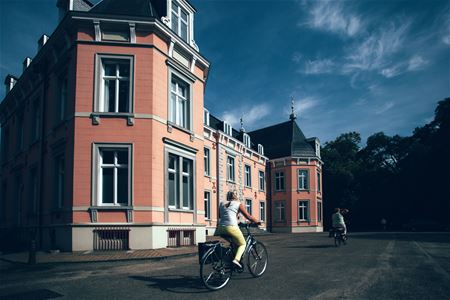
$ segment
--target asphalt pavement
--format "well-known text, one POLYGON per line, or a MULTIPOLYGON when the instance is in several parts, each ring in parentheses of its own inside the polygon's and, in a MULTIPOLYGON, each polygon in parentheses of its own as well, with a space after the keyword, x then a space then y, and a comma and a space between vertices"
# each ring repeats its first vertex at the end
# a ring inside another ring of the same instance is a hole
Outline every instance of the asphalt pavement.
POLYGON ((30 265, 0 261, 0 299, 209 299, 213 297, 219 299, 422 299, 450 299, 450 233, 350 233, 347 245, 338 248, 334 247, 332 239, 328 238, 326 233, 310 233, 308 234, 274 234, 257 237, 267 245, 269 253, 269 265, 265 274, 260 278, 254 278, 247 272, 233 276, 229 284, 222 291, 210 292, 203 286, 199 277, 198 259, 195 255, 167 257, 159 260, 123 260, 115 261, 45 264, 30 265))

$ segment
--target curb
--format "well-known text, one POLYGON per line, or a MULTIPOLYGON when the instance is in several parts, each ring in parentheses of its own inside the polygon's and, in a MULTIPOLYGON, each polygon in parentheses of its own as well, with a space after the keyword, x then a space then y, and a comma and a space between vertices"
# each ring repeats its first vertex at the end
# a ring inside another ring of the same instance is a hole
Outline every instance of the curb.
POLYGON ((76 261, 72 260, 66 261, 44 262, 38 262, 35 264, 29 264, 26 262, 16 261, 5 258, 0 258, 1 261, 3 261, 14 264, 33 267, 33 266, 52 265, 73 264, 94 263, 117 262, 147 260, 152 260, 157 261, 162 260, 173 259, 198 255, 197 251, 192 253, 187 253, 171 255, 161 256, 128 258, 110 259, 100 259, 96 260, 76 261))

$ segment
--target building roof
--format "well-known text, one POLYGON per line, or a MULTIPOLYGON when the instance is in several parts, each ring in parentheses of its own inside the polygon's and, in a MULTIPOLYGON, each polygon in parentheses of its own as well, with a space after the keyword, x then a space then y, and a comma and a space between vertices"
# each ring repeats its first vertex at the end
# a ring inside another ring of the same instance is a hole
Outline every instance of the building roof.
POLYGON ((298 157, 307 157, 316 156, 314 147, 308 142, 303 133, 297 124, 294 119, 289 121, 253 131, 248 133, 255 142, 263 145, 264 147, 265 155, 271 159, 293 156, 298 157))
POLYGON ((160 18, 167 14, 166 4, 166 0, 103 0, 93 7, 90 12, 98 14, 119 15, 137 16, 141 17, 160 18))

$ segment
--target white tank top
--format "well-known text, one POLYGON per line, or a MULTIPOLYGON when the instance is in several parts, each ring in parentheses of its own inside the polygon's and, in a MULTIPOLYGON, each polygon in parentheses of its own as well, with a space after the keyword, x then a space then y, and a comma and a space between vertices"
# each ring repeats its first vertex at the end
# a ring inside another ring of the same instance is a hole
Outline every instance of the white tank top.
POLYGON ((222 226, 238 226, 238 223, 237 214, 239 211, 240 202, 238 201, 221 201, 219 205, 219 210, 220 216, 219 225, 222 226), (229 204, 231 204, 227 207, 225 207, 229 204))

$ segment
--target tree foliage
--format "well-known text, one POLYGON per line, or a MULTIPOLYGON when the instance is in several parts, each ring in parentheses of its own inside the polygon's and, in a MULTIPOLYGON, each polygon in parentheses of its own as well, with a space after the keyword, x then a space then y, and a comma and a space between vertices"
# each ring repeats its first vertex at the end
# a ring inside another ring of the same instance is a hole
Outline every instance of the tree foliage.
POLYGON ((424 126, 416 128, 410 137, 402 137, 397 135, 389 136, 382 132, 376 133, 368 137, 365 147, 361 147, 361 138, 359 133, 351 132, 342 134, 333 141, 326 143, 322 149, 324 192, 324 204, 325 214, 331 214, 334 207, 346 207, 350 209, 350 227, 364 229, 375 228, 383 217, 387 219, 391 228, 401 229, 402 225, 411 221, 422 219, 430 220, 448 227, 450 219, 450 97, 439 102, 435 112, 434 120, 424 126))

